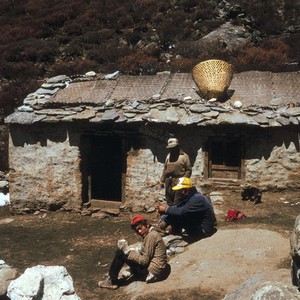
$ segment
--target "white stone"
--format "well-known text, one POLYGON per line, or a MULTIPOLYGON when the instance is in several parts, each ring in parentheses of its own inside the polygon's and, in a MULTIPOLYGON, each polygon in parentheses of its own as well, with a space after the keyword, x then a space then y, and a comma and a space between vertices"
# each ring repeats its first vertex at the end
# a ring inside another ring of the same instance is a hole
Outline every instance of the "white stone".
POLYGON ((118 71, 116 71, 116 72, 105 75, 105 77, 104 78, 108 80, 110 80, 118 78, 120 72, 118 71))
POLYGON ((224 200, 222 196, 214 195, 216 196, 210 196, 211 201, 213 205, 220 205, 224 203, 224 200))
POLYGON ((67 272, 66 268, 62 266, 46 266, 38 265, 31 268, 26 269, 24 273, 20 277, 13 281, 9 284, 7 293, 8 297, 12 300, 27 300, 32 299, 51 300, 55 299, 68 300, 80 300, 80 299, 75 292, 73 285, 73 280, 67 272))
POLYGON ((161 94, 154 94, 153 96, 152 94, 152 99, 155 100, 159 100, 161 98, 161 94))
POLYGON ((6 187, 8 187, 8 181, 4 180, 0 180, 0 189, 2 189, 6 187))
POLYGON ((92 71, 88 71, 90 72, 85 73, 85 76, 89 77, 93 77, 96 76, 96 72, 92 71))
POLYGON ((242 102, 237 100, 237 101, 234 102, 233 106, 236 108, 241 108, 242 106, 242 102))
POLYGON ((207 101, 209 102, 213 102, 217 101, 217 98, 212 98, 207 101))
POLYGON ((18 278, 15 280, 11 281, 8 287, 7 293, 8 297, 12 300, 30 300, 35 299, 35 296, 41 293, 42 285, 43 278, 42 278, 41 274, 38 273, 30 269, 27 269, 24 274, 23 274, 18 278))
POLYGON ((9 194, 10 193, 4 194, 5 193, 0 193, 0 206, 4 206, 9 204, 10 203, 9 194))
POLYGON ((31 106, 21 105, 23 106, 18 107, 18 111, 25 112, 33 112, 33 108, 29 107, 31 106))

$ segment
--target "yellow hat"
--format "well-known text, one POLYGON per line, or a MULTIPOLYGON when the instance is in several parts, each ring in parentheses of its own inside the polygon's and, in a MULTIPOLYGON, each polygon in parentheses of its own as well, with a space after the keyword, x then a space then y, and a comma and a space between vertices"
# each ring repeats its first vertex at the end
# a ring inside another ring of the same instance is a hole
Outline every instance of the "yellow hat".
POLYGON ((178 182, 177 185, 172 188, 172 190, 188 189, 193 187, 193 184, 191 179, 186 177, 181 177, 178 182))

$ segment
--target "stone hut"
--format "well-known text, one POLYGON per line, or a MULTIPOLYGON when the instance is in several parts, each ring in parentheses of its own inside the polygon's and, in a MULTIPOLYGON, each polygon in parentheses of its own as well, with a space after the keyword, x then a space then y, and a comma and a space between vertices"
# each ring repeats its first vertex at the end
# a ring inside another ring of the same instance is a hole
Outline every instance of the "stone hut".
POLYGON ((10 129, 9 148, 9 160, 10 174, 9 178, 11 205, 14 210, 64 209, 77 210, 90 203, 95 206, 147 210, 154 202, 163 197, 163 191, 158 184, 167 152, 166 141, 172 135, 180 140, 182 149, 189 154, 193 167, 192 179, 198 189, 207 192, 216 186, 239 189, 245 184, 263 189, 275 189, 300 188, 300 158, 299 149, 300 117, 300 72, 280 73, 250 71, 235 74, 225 97, 221 100, 212 99, 206 100, 201 97, 191 74, 162 72, 152 76, 125 76, 118 73, 103 75, 89 72, 82 76, 58 76, 46 80, 39 89, 25 98, 22 106, 5 120, 10 129))

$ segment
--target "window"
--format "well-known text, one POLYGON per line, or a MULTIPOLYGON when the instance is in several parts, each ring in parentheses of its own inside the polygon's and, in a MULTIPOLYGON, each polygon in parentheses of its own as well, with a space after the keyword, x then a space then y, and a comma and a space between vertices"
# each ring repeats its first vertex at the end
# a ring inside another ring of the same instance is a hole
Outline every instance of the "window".
POLYGON ((222 137, 213 137, 209 138, 208 145, 208 178, 229 179, 242 179, 242 173, 241 166, 242 168, 241 149, 241 143, 240 138, 222 137))

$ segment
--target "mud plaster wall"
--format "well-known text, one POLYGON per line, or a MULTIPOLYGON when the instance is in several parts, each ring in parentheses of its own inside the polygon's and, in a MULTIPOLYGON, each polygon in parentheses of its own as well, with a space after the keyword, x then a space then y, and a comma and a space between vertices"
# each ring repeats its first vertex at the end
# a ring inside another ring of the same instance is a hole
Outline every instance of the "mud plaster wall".
POLYGON ((17 128, 11 129, 9 144, 9 158, 10 172, 9 176, 10 186, 10 194, 14 208, 25 207, 30 209, 51 208, 58 208, 64 205, 74 207, 81 205, 81 182, 80 163, 78 141, 73 133, 71 142, 68 131, 62 130, 53 126, 53 130, 49 134, 49 128, 46 132, 44 129, 26 130, 26 128, 17 128))
POLYGON ((245 159, 246 181, 258 186, 266 188, 278 188, 282 189, 287 188, 300 188, 300 161, 299 130, 289 128, 289 129, 280 128, 267 131, 258 131, 257 134, 248 135, 245 159))
MULTIPOLYGON (((10 174, 10 195, 14 207, 35 209, 57 207, 79 208, 82 202, 82 176, 80 168, 80 133, 75 130, 61 129, 56 124, 44 130, 42 126, 34 129, 25 127, 12 127, 10 131, 9 152, 10 174)), ((209 136, 229 134, 240 134, 244 140, 245 158, 245 182, 258 186, 287 188, 292 187, 300 188, 300 170, 299 135, 296 130, 286 129, 263 130, 235 129, 210 129, 196 128, 190 129, 182 127, 170 132, 177 136, 181 142, 181 148, 190 156, 193 168, 192 178, 197 188, 202 191, 205 164, 204 157, 204 146, 209 136)), ((143 209, 149 207, 156 201, 164 197, 164 190, 160 188, 159 181, 167 152, 165 135, 161 135, 161 138, 142 134, 139 139, 139 143, 129 147, 127 155, 127 166, 125 180, 125 198, 123 203, 127 206, 143 209)))
MULTIPOLYGON (((160 139, 156 136, 154 138, 150 136, 144 136, 142 145, 136 150, 132 149, 128 152, 127 161, 126 188, 126 202, 130 207, 145 208, 151 207, 155 202, 164 198, 164 190, 160 186, 160 179, 163 169, 165 160, 168 153, 168 149, 166 149, 166 142, 165 135, 162 135, 160 139)), ((193 166, 192 177, 193 180, 198 189, 201 190, 200 184, 203 177, 204 161, 203 144, 204 140, 201 135, 196 139, 193 130, 189 133, 185 130, 181 131, 179 128, 174 135, 179 138, 182 150, 189 154, 193 166)))
MULTIPOLYGON (((221 129, 205 129, 195 128, 191 130, 183 129, 176 130, 174 134, 181 142, 181 147, 185 152, 189 154, 193 168, 192 175, 192 179, 198 190, 205 192, 216 189, 215 182, 204 179, 205 159, 204 146, 207 141, 208 137, 215 136, 235 135, 242 136, 244 165, 244 180, 240 181, 240 184, 248 184, 265 189, 271 189, 278 188, 282 189, 291 188, 300 188, 300 159, 299 134, 297 130, 289 128, 285 129, 279 128, 271 129, 227 128, 225 127, 221 129), (211 188, 204 187, 204 185, 210 184, 211 188)), ((168 152, 165 146, 167 141, 146 137, 144 146, 137 150, 128 152, 128 163, 126 181, 126 193, 128 202, 134 204, 140 203, 141 207, 145 203, 146 208, 151 205, 156 201, 163 198, 164 192, 160 187, 159 182, 165 158, 168 152)))

